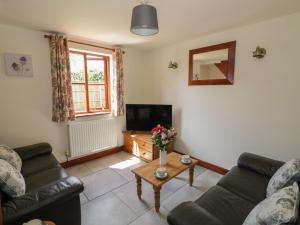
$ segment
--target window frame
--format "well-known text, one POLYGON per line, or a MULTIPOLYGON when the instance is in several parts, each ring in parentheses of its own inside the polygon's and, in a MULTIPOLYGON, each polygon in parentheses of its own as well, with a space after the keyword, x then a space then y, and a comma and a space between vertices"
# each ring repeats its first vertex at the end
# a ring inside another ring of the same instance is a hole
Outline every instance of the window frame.
MULTIPOLYGON (((111 106, 110 85, 110 56, 107 55, 97 54, 92 53, 83 51, 69 50, 69 54, 79 54, 83 56, 84 66, 84 72, 85 82, 78 83, 74 82, 71 83, 73 87, 73 85, 84 85, 85 87, 86 107, 86 111, 84 112, 76 112, 75 110, 75 115, 76 117, 93 115, 111 113, 111 106), (88 70, 87 61, 89 60, 103 60, 104 64, 104 84, 89 84, 88 77, 88 70), (90 108, 89 91, 89 85, 104 86, 105 88, 105 108, 99 108, 95 110, 91 110, 90 108), (99 57, 97 58, 93 59, 88 59, 87 56, 92 56, 99 57), (98 59, 100 56, 103 59, 98 59)), ((73 92, 72 90, 72 94, 73 96, 73 92)))

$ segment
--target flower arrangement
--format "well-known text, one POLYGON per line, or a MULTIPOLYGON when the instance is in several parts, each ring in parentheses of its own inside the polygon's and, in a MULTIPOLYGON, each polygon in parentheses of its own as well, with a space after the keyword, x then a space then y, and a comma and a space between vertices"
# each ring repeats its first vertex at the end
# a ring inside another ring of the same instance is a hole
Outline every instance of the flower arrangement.
POLYGON ((160 125, 157 125, 156 127, 152 129, 152 138, 153 142, 160 150, 165 151, 166 151, 166 149, 170 144, 174 143, 177 133, 176 133, 174 128, 168 129, 160 125))

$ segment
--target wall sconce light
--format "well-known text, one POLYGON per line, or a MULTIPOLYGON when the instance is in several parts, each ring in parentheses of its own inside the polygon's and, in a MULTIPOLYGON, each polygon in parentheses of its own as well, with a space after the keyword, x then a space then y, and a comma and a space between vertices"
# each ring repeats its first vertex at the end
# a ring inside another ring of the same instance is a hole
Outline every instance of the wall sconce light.
POLYGON ((266 49, 264 48, 260 48, 262 47, 257 46, 256 50, 253 52, 253 57, 260 59, 264 57, 266 54, 266 49))
POLYGON ((177 69, 178 68, 178 64, 179 63, 175 62, 170 61, 168 67, 168 68, 173 69, 177 69))

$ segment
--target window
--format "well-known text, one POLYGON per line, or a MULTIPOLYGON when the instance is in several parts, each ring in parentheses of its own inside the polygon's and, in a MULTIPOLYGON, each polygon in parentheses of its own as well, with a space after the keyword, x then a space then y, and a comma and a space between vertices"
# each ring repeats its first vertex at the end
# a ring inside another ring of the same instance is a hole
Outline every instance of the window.
POLYGON ((101 112, 109 112, 110 110, 109 69, 110 71, 110 57, 102 55, 86 53, 84 52, 70 51, 70 63, 72 79, 73 102, 76 115, 89 114, 101 112))

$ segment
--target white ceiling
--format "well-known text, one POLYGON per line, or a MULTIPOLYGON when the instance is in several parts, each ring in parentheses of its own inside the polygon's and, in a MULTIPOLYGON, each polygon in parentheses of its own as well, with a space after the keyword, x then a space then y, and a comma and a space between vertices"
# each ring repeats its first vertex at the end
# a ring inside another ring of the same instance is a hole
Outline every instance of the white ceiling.
POLYGON ((75 37, 80 37, 92 41, 115 45, 132 45, 144 49, 149 49, 167 44, 189 39, 210 33, 219 31, 241 25, 253 23, 275 17, 300 11, 300 0, 150 0, 149 3, 157 7, 160 31, 158 35, 150 37, 142 37, 131 34, 129 30, 131 17, 132 8, 140 2, 137 0, 0 0, 0 22, 5 23, 22 26, 44 31, 56 31, 65 33, 75 37))

